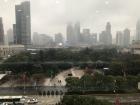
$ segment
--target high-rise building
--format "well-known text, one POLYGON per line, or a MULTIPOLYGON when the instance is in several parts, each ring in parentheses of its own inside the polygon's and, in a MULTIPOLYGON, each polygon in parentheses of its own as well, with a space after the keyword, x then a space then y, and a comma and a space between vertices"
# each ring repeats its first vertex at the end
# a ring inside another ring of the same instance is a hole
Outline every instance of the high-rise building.
POLYGON ((99 35, 99 40, 100 44, 106 45, 107 43, 106 31, 102 31, 99 35))
POLYGON ((123 46, 128 47, 130 43, 130 30, 126 28, 124 31, 123 40, 123 46))
POLYGON ((0 45, 3 45, 4 43, 4 31, 3 24, 2 17, 0 17, 0 45))
POLYGON ((99 40, 101 44, 106 45, 111 45, 112 43, 112 39, 111 28, 111 24, 108 22, 107 22, 105 31, 101 31, 103 32, 99 35, 99 40))
POLYGON ((55 43, 58 44, 62 43, 63 45, 64 38, 63 40, 63 35, 60 33, 56 34, 55 35, 55 43))
POLYGON ((80 22, 76 22, 74 26, 74 30, 75 40, 77 43, 78 45, 81 41, 81 37, 80 28, 80 22))
POLYGON ((53 43, 53 38, 45 34, 40 34, 36 32, 34 32, 33 37, 33 45, 43 47, 52 47, 53 43))
POLYGON ((86 28, 88 29, 83 29, 82 37, 84 45, 85 44, 90 44, 90 35, 91 37, 90 29, 86 28))
POLYGON ((15 40, 15 44, 17 44, 30 45, 31 43, 31 24, 30 9, 30 2, 28 1, 24 1, 26 2, 22 2, 20 5, 16 5, 15 7, 16 19, 16 23, 15 27, 16 31, 16 35, 14 35, 15 37, 13 38, 17 38, 15 40))
POLYGON ((13 24, 13 32, 14 44, 18 43, 17 42, 17 38, 16 31, 16 24, 13 24))
POLYGON ((9 45, 14 43, 14 41, 13 30, 11 29, 10 28, 7 32, 7 40, 9 45))
POLYGON ((138 20, 136 26, 136 41, 140 41, 140 20, 138 20))
POLYGON ((111 29, 111 25, 108 21, 107 23, 106 28, 106 33, 107 43, 105 44, 110 45, 112 44, 112 38, 111 29))
POLYGON ((123 46, 123 33, 121 31, 117 31, 116 36, 116 45, 121 46, 123 46))
POLYGON ((74 39, 75 41, 74 36, 74 31, 73 27, 71 23, 70 22, 67 26, 67 41, 68 45, 71 45, 69 46, 74 45, 74 39))
POLYGON ((70 22, 67 26, 67 41, 68 45, 72 46, 76 46, 79 45, 82 39, 81 36, 82 38, 80 31, 80 22, 76 22, 78 23, 75 23, 73 26, 70 22))

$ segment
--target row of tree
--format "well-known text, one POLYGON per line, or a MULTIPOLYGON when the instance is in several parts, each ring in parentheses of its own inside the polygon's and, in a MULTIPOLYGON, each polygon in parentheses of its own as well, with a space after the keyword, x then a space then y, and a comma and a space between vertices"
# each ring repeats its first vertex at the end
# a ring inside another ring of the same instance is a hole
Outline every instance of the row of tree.
POLYGON ((29 74, 42 73, 49 75, 47 76, 55 75, 63 70, 68 69, 74 66, 84 69, 88 67, 88 68, 95 69, 103 70, 103 68, 109 68, 109 70, 104 72, 107 75, 111 75, 120 76, 124 75, 124 73, 128 75, 136 75, 140 74, 140 55, 126 54, 124 54, 117 52, 117 49, 93 49, 87 48, 85 49, 78 50, 74 49, 48 49, 34 52, 36 53, 34 54, 32 54, 32 52, 27 51, 13 56, 8 59, 1 64, 0 66, 0 70, 9 70, 14 72, 12 73, 19 73, 28 72, 29 74))
POLYGON ((73 77, 68 78, 66 79, 68 90, 69 88, 69 92, 76 93, 91 92, 91 93, 94 92, 112 92, 110 93, 117 92, 129 92, 133 91, 133 92, 138 90, 138 82, 140 82, 140 76, 128 76, 124 77, 120 76, 105 76, 101 74, 95 73, 94 75, 90 75, 88 74, 84 75, 81 79, 73 77))
POLYGON ((64 97, 61 101, 61 102, 56 105, 113 105, 113 104, 107 101, 103 100, 98 100, 96 99, 92 96, 80 96, 77 95, 73 96, 64 96, 64 97))

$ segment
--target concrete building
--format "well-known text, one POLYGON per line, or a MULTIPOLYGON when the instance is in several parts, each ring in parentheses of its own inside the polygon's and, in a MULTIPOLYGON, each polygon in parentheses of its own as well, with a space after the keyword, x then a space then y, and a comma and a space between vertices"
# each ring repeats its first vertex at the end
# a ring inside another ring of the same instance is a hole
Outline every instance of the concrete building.
POLYGON ((15 40, 15 44, 30 45, 31 43, 31 24, 30 9, 30 3, 29 1, 24 1, 26 2, 22 2, 20 5, 16 5, 15 7, 16 19, 16 23, 14 27, 15 27, 15 30, 13 31, 17 31, 14 33, 17 33, 13 36, 16 36, 13 38, 17 38, 15 40))
POLYGON ((4 29, 3 24, 2 17, 0 17, 0 45, 3 45, 4 43, 4 29))
POLYGON ((130 45, 131 53, 136 54, 140 54, 140 41, 133 41, 131 47, 130 45))
POLYGON ((81 37, 80 28, 80 22, 76 22, 74 26, 74 31, 75 41, 78 45, 81 41, 81 37))
POLYGON ((74 46, 76 44, 76 40, 74 34, 74 29, 72 24, 70 22, 67 26, 67 31, 66 29, 67 35, 67 42, 69 46, 74 46))
POLYGON ((119 46, 123 46, 123 33, 121 31, 117 31, 116 34, 116 45, 119 46))
POLYGON ((140 39, 140 20, 138 20, 136 24, 136 41, 139 41, 140 39))
POLYGON ((45 34, 39 34, 35 32, 33 35, 33 44, 34 46, 47 47, 53 47, 53 45, 54 41, 53 43, 53 38, 45 34))
POLYGON ((82 39, 81 38, 80 27, 80 23, 78 22, 77 21, 74 25, 71 23, 70 22, 67 26, 67 31, 66 29, 67 35, 67 42, 69 46, 78 46, 80 43, 82 39))
POLYGON ((18 43, 17 42, 17 38, 16 31, 16 24, 13 24, 13 39, 14 37, 13 41, 14 39, 14 44, 18 43))
POLYGON ((85 44, 89 44, 90 40, 90 34, 91 36, 90 29, 86 28, 88 29, 83 29, 82 36, 82 40, 83 38, 82 42, 85 44))
POLYGON ((5 58, 6 58, 19 53, 25 50, 25 49, 23 45, 9 45, 11 46, 5 45, 1 45, 0 48, 0 57, 5 58))
POLYGON ((100 44, 107 45, 111 45, 112 43, 112 39, 111 28, 111 24, 108 22, 107 21, 106 28, 104 31, 103 30, 99 36, 99 40, 100 44))
POLYGON ((99 40, 100 44, 104 45, 108 44, 107 43, 106 31, 102 31, 99 35, 99 40))
POLYGON ((123 36, 123 45, 124 47, 128 47, 130 43, 130 30, 126 28, 124 31, 123 36))
POLYGON ((64 39, 62 34, 60 33, 56 34, 55 35, 55 42, 57 45, 62 44, 64 43, 64 39))
POLYGON ((6 34, 7 37, 8 45, 14 44, 14 40, 13 31, 14 30, 10 29, 7 31, 7 36, 6 34))
POLYGON ((106 38, 107 42, 106 40, 107 43, 105 44, 110 45, 112 44, 112 39, 111 28, 111 24, 108 22, 107 21, 106 28, 106 36, 107 40, 106 38))

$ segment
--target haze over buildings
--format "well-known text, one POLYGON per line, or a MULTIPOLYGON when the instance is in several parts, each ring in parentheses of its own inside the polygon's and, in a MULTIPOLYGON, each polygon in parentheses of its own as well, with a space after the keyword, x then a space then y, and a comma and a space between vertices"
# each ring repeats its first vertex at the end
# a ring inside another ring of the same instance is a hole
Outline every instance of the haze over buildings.
MULTIPOLYGON (((135 25, 137 20, 140 16, 139 11, 139 7, 140 1, 138 0, 30 0, 31 4, 32 17, 32 34, 33 32, 46 33, 52 35, 58 32, 61 32, 65 37, 66 33, 65 28, 67 23, 70 21, 74 22, 76 21, 80 21, 82 27, 86 28, 90 28, 92 33, 95 32, 95 33, 99 33, 103 30, 105 25, 107 21, 111 21, 110 22, 112 26, 112 36, 115 37, 116 33, 116 31, 121 30, 127 27, 131 30, 132 35, 134 35, 135 29, 135 25)), ((0 17, 2 16, 4 20, 4 24, 5 30, 6 31, 10 28, 12 28, 12 24, 15 23, 15 15, 14 17, 15 4, 19 4, 23 1, 26 1, 24 0, 6 0, 8 2, 5 2, 5 0, 1 0, 0 1, 0 17)))
MULTIPOLYGON (((37 45, 41 45, 44 46, 48 41, 50 45, 58 44, 60 42, 64 42, 64 36, 66 36, 66 40, 67 45, 74 46, 92 46, 100 44, 103 45, 110 45, 114 44, 113 40, 115 37, 114 30, 118 31, 118 29, 121 30, 125 29, 122 33, 120 32, 117 33, 116 41, 118 45, 127 47, 130 43, 130 29, 131 31, 131 35, 136 36, 139 41, 139 38, 140 22, 138 21, 136 26, 136 17, 135 19, 132 14, 131 20, 127 17, 126 16, 124 20, 120 17, 125 15, 131 14, 133 13, 122 13, 122 10, 127 11, 129 10, 128 5, 129 7, 129 3, 133 3, 128 0, 126 4, 121 4, 125 1, 120 1, 120 0, 112 2, 111 0, 101 0, 103 1, 97 0, 99 1, 87 0, 89 1, 83 0, 84 1, 79 0, 75 1, 76 0, 66 0, 68 1, 62 0, 45 0, 35 1, 29 0, 31 1, 22 0, 19 1, 15 0, 14 2, 10 1, 4 2, 0 1, 2 4, 6 5, 10 3, 12 6, 10 7, 12 11, 15 9, 15 17, 12 12, 11 18, 15 18, 15 24, 11 23, 13 24, 13 39, 9 38, 9 40, 5 41, 11 44, 12 44, 12 40, 14 40, 14 44, 31 45, 31 29, 36 32, 39 33, 45 33, 36 35, 41 41, 37 43, 37 38, 33 38, 33 44, 37 45), (115 15, 116 20, 115 18, 114 20, 114 12, 119 13, 119 15, 115 15), (61 35, 59 34, 49 34, 52 33, 62 33, 61 35), (31 12, 30 9, 30 3, 31 2, 31 12), (46 5, 50 7, 46 9, 46 5), (78 7, 77 4, 81 4, 78 7), (116 8, 114 8, 114 5, 116 5, 116 8), (52 39, 54 35, 55 39, 52 39), (53 4, 54 8, 51 7, 53 4), (132 32, 136 32, 136 35, 134 33, 132 32), (18 1, 18 5, 16 4, 18 1), (97 6, 96 8, 93 6, 97 6), (32 22, 32 26, 31 28, 31 24, 32 22), (56 11, 59 10, 60 8, 60 11, 56 11), (135 28, 136 27, 136 30, 134 30, 135 28), (38 31, 43 30, 40 32, 38 31), (13 6, 14 4, 15 8, 13 6), (20 1, 25 1, 23 2, 20 1), (124 24, 125 21, 126 23, 124 24)), ((134 4, 139 2, 137 1, 133 2, 134 4)), ((6 39, 8 39, 9 35, 8 34, 6 39)), ((136 10, 137 9, 133 8, 132 9, 136 11, 136 10)), ((2 14, 3 12, 0 9, 0 11, 2 14)), ((5 17, 7 15, 2 15, 5 17)), ((4 24, 4 26, 6 26, 7 27, 8 26, 4 24)))

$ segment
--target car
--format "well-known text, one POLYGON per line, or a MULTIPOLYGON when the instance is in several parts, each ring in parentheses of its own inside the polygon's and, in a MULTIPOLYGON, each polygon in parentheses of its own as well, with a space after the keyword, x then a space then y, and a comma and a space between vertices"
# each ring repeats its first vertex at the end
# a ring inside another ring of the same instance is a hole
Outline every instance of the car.
POLYGON ((36 99, 30 99, 26 102, 29 104, 34 104, 38 103, 38 100, 36 99))

